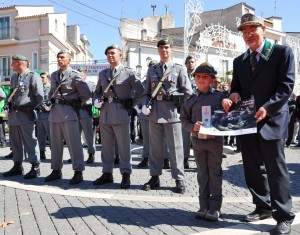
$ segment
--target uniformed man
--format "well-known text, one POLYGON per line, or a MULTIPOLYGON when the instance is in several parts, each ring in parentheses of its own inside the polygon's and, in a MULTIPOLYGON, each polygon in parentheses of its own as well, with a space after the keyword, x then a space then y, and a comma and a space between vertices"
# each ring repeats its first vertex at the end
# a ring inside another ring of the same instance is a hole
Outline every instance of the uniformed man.
POLYGON ((63 141, 65 141, 68 147, 72 161, 72 166, 74 171, 74 175, 69 184, 77 184, 83 181, 82 171, 85 169, 84 164, 84 158, 80 135, 78 119, 78 115, 81 104, 86 102, 91 96, 90 90, 87 84, 83 81, 81 73, 75 70, 70 67, 71 55, 68 51, 60 51, 57 55, 58 66, 61 68, 51 74, 51 89, 49 94, 52 104, 47 107, 51 110, 49 116, 51 145, 53 146, 51 149, 51 168, 53 171, 45 178, 45 182, 57 180, 62 178, 63 156, 63 141))
POLYGON ((42 82, 38 74, 30 71, 28 68, 29 63, 27 58, 23 55, 14 55, 12 58, 12 67, 14 72, 16 72, 11 79, 11 90, 9 98, 10 102, 8 103, 9 115, 8 121, 9 129, 9 135, 13 157, 14 165, 11 169, 3 174, 4 177, 8 177, 18 175, 23 175, 24 170, 22 164, 24 156, 24 148, 26 151, 28 159, 31 164, 31 169, 28 173, 24 175, 24 179, 28 179, 35 178, 40 175, 40 167, 39 169, 40 160, 38 142, 35 133, 35 128, 36 116, 35 109, 40 106, 40 105, 43 100, 43 87, 42 82))
POLYGON ((149 115, 150 145, 149 165, 151 178, 143 187, 144 190, 154 189, 160 186, 160 181, 158 176, 162 174, 163 160, 163 147, 162 143, 165 134, 166 136, 170 154, 171 172, 172 176, 176 181, 175 193, 184 193, 185 191, 183 161, 184 163, 181 125, 178 112, 177 107, 181 105, 180 98, 183 102, 183 98, 192 95, 192 88, 185 68, 181 65, 173 63, 171 59, 172 51, 172 42, 169 38, 158 41, 157 45, 160 58, 160 63, 148 69, 146 80, 146 84, 142 103, 143 104, 142 111, 145 115, 149 115))
MULTIPOLYGON (((89 100, 82 104, 82 105, 80 109, 79 121, 80 125, 80 129, 82 130, 86 140, 88 155, 89 156, 87 160, 86 159, 86 163, 93 163, 95 158, 94 156, 95 154, 94 136, 93 125, 92 103, 92 96, 89 100)), ((92 95, 96 87, 95 83, 87 79, 87 72, 86 68, 81 68, 77 70, 82 73, 83 80, 86 82, 89 88, 92 95)))
POLYGON ((130 136, 130 109, 136 105, 140 100, 144 89, 139 77, 136 74, 131 68, 125 67, 121 64, 122 55, 121 50, 116 44, 114 44, 106 48, 105 53, 107 59, 111 66, 111 68, 103 70, 99 73, 99 79, 96 88, 94 106, 100 109, 100 122, 102 149, 101 157, 103 166, 103 175, 93 182, 94 185, 101 185, 113 182, 113 171, 115 155, 114 150, 115 139, 117 140, 120 162, 120 171, 122 175, 122 180, 120 188, 125 189, 130 188, 130 175, 132 170, 131 159, 130 136))
MULTIPOLYGON (((189 168, 189 164, 188 160, 190 156, 191 142, 190 132, 189 132, 185 129, 182 127, 183 148, 184 150, 184 168, 187 169, 189 168)), ((186 58, 185 63, 187 70, 188 78, 189 78, 194 94, 197 90, 197 88, 196 83, 195 83, 193 74, 196 68, 196 61, 194 56, 190 55, 189 54, 186 58)))
POLYGON ((47 72, 42 72, 40 75, 43 85, 43 94, 44 94, 43 98, 43 102, 41 106, 36 110, 38 110, 37 114, 38 118, 37 125, 37 136, 39 145, 40 153, 40 158, 41 160, 46 159, 45 151, 46 149, 46 142, 47 138, 50 142, 50 127, 48 117, 49 119, 49 113, 50 112, 45 109, 46 102, 48 101, 48 95, 50 91, 51 86, 50 83, 50 76, 47 72))

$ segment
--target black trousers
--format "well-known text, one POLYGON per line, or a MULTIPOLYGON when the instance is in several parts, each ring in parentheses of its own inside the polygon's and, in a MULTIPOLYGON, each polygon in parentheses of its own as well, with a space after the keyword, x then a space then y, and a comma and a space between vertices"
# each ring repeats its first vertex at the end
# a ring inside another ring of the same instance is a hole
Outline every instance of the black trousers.
POLYGON ((257 134, 252 134, 240 136, 241 140, 241 147, 246 183, 253 197, 253 202, 257 208, 261 208, 273 210, 273 218, 278 222, 289 221, 293 221, 295 215, 291 212, 292 202, 290 191, 290 182, 289 173, 285 162, 284 145, 284 140, 281 139, 277 140, 264 140, 259 133, 257 134))

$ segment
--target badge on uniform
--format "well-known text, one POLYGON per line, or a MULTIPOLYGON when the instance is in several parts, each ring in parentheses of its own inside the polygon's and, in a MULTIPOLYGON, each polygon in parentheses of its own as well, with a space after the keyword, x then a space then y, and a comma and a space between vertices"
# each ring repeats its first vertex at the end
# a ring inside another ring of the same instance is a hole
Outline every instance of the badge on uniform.
POLYGON ((205 127, 209 128, 211 125, 211 106, 202 106, 202 121, 205 127))
POLYGON ((151 86, 153 89, 156 87, 156 83, 154 82, 153 83, 152 81, 151 86))
POLYGON ((27 90, 29 84, 25 81, 21 81, 19 86, 20 88, 20 90, 22 93, 26 91, 24 90, 27 90))

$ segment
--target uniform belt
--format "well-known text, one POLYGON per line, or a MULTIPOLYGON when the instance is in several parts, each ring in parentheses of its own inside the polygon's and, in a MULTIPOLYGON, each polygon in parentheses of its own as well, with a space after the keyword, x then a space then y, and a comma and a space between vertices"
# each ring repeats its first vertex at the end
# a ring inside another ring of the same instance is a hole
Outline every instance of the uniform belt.
POLYGON ((116 97, 112 97, 106 98, 106 97, 102 100, 105 102, 112 103, 112 102, 124 104, 124 100, 116 97))
POLYGON ((158 95, 156 95, 156 100, 159 101, 173 101, 173 100, 172 96, 158 95))
POLYGON ((198 139, 214 139, 215 137, 214 135, 202 134, 198 132, 193 131, 192 133, 191 131, 191 136, 198 139))
POLYGON ((68 105, 72 105, 73 103, 74 102, 62 99, 54 99, 54 103, 57 104, 68 105))

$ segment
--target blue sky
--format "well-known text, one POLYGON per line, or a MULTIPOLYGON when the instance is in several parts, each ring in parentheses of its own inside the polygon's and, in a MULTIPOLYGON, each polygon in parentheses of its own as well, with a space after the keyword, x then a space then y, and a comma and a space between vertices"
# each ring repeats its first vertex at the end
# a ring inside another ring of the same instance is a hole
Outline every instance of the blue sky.
MULTIPOLYGON (((81 32, 87 35, 91 45, 89 49, 97 60, 102 60, 106 59, 104 52, 106 47, 114 43, 120 44, 119 33, 118 28, 120 24, 120 17, 138 20, 148 16, 152 16, 153 13, 151 5, 156 5, 155 13, 158 15, 166 14, 165 4, 169 5, 169 13, 173 14, 175 18, 175 27, 184 27, 184 0, 111 0, 109 1, 99 0, 30 0, 26 1, 22 0, 2 0, 0 4, 3 6, 14 5, 54 5, 56 13, 64 12, 68 13, 67 24, 79 24, 81 28, 81 32)), ((255 9, 255 14, 264 17, 277 16, 282 18, 282 23, 283 31, 290 32, 300 32, 300 0, 244 0, 244 2, 255 9)), ((204 4, 204 11, 226 8, 241 2, 234 0, 201 0, 204 4)))

